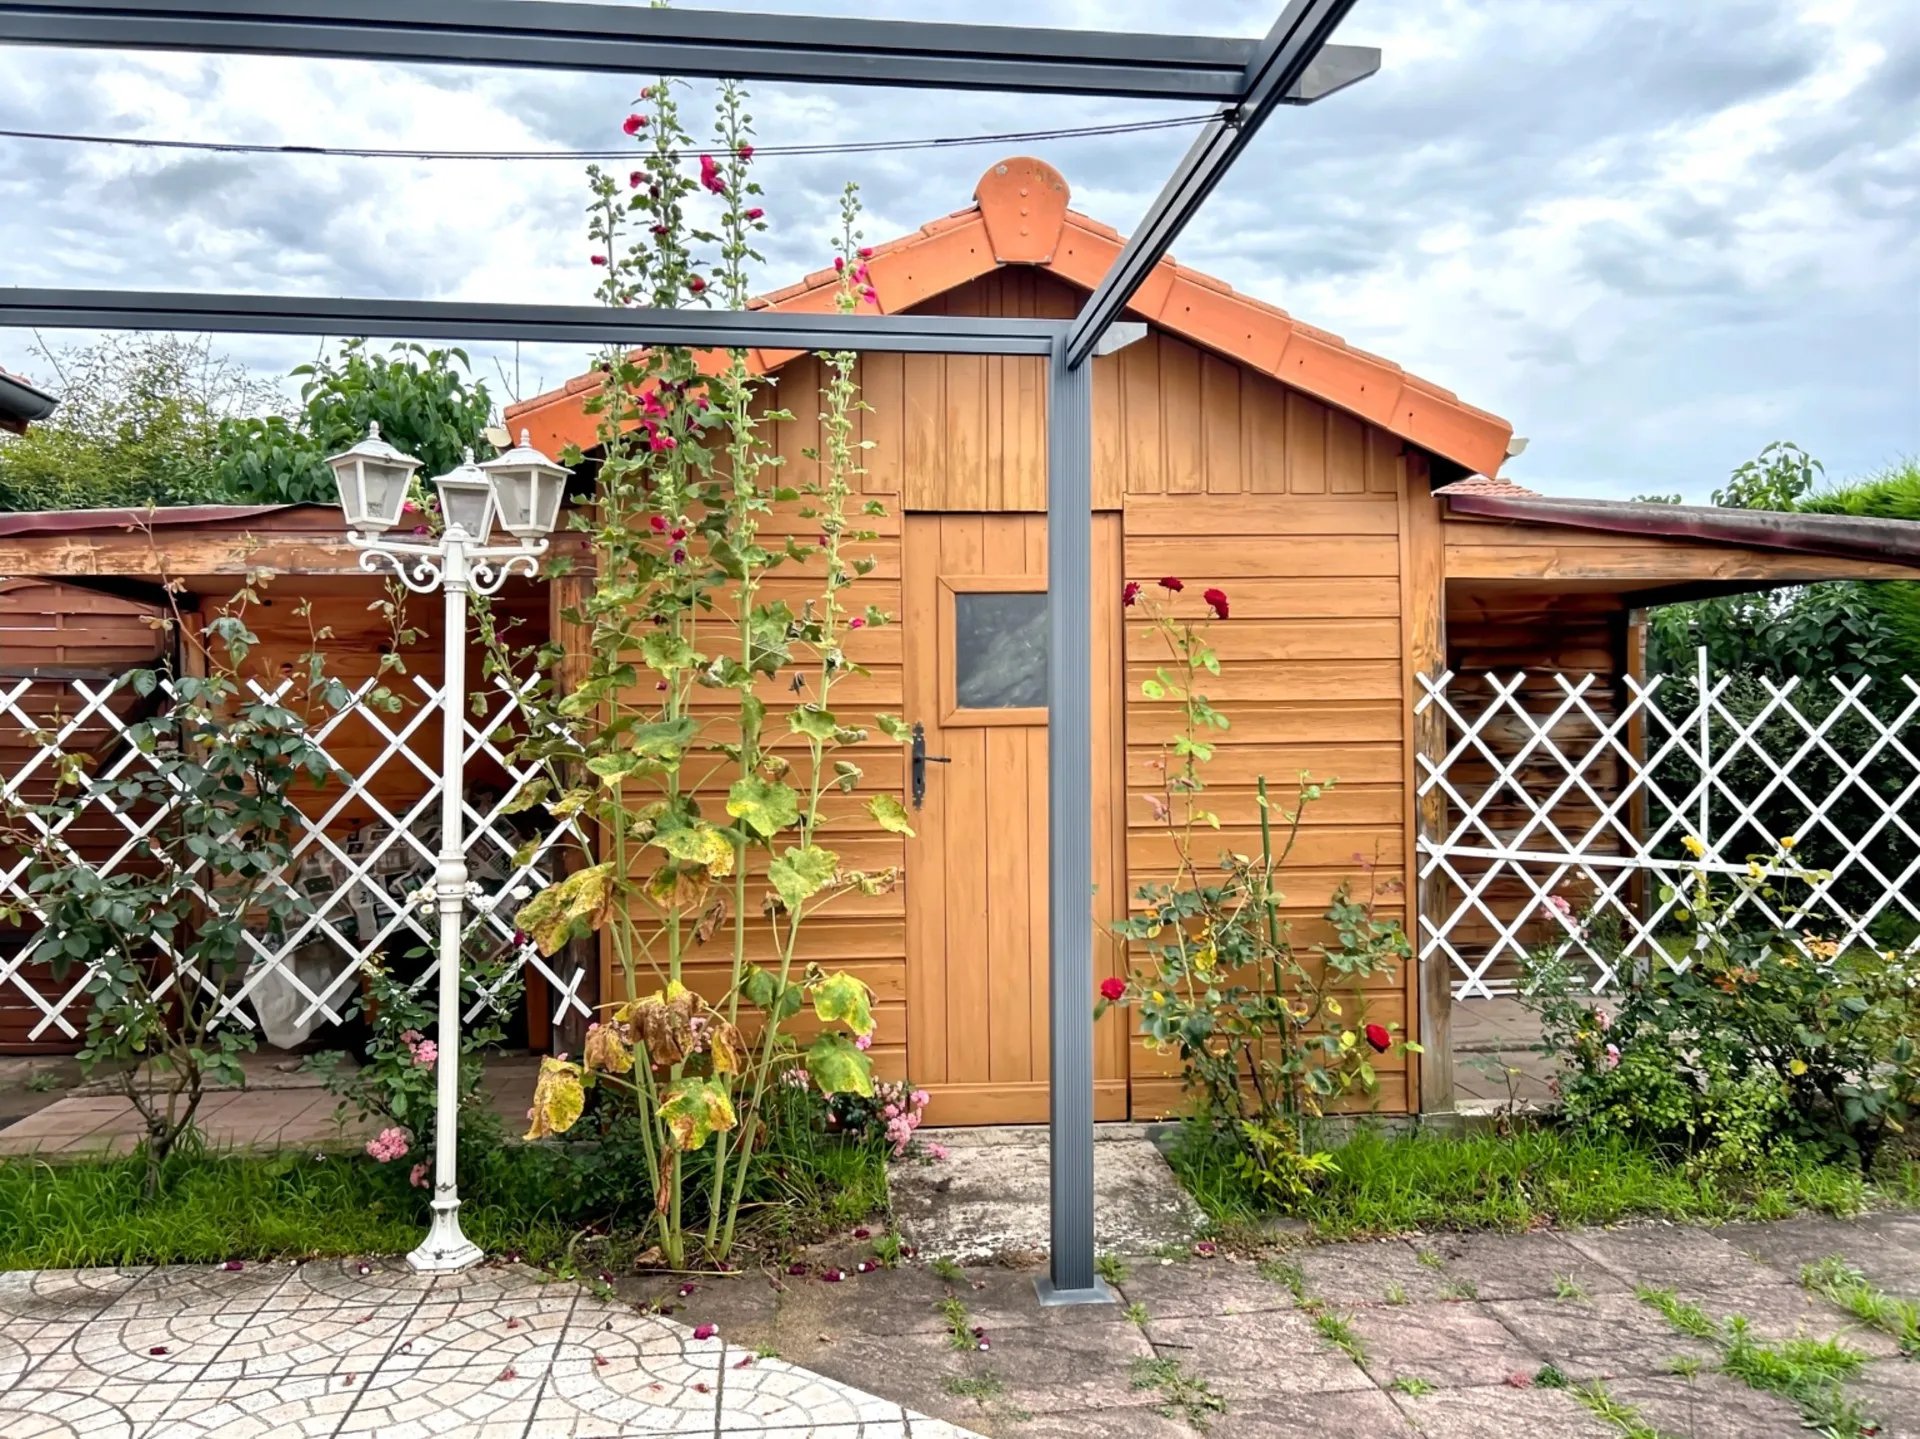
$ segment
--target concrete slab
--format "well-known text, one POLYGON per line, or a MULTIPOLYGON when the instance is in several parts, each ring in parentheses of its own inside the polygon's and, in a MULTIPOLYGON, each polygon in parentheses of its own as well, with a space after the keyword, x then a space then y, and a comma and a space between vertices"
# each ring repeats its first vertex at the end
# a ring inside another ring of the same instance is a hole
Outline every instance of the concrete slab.
MULTIPOLYGON (((962 1264, 1001 1259, 1045 1260, 1049 1244, 1049 1148, 1044 1127, 940 1130, 934 1137, 950 1152, 947 1162, 923 1166, 901 1166, 894 1173, 894 1207, 901 1233, 925 1255, 951 1257, 962 1264)), ((1095 1145, 1096 1243, 1102 1251, 1138 1255, 1190 1242, 1203 1218, 1140 1125, 1099 1125, 1095 1145)))

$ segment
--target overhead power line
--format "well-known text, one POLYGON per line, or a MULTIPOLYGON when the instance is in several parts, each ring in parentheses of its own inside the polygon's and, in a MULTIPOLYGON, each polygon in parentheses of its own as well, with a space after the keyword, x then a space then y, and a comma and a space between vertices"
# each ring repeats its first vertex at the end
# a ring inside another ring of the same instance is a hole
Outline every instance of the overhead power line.
MULTIPOLYGON (((379 159, 477 161, 657 161, 658 153, 634 147, 600 150, 454 150, 319 146, 169 139, 138 136, 115 136, 0 128, 0 138, 39 142, 218 153, 379 159)), ((754 146, 756 156, 814 156, 881 153, 1139 134, 1198 126, 1216 118, 1218 111, 1201 114, 1079 127, 932 138, 754 146)), ((719 152, 708 148, 672 152, 674 159, 719 152)))

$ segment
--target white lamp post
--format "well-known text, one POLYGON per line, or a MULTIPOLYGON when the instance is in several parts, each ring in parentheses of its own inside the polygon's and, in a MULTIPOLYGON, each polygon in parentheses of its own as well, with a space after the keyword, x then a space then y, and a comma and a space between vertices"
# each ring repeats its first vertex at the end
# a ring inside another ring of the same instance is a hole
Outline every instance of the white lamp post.
POLYGON ((417 1271, 451 1272, 466 1268, 484 1256, 460 1229, 457 1182, 458 1072, 460 1057, 460 953, 468 880, 464 841, 463 722, 469 592, 496 593, 515 570, 534 577, 554 526, 568 471, 529 446, 524 430, 518 447, 484 465, 474 465, 470 451, 461 466, 435 479, 445 527, 436 539, 387 539, 384 533, 400 523, 417 460, 381 440, 374 424, 367 439, 326 461, 336 474, 351 543, 362 552, 359 566, 371 573, 386 566, 413 592, 443 591, 445 600, 442 762, 442 835, 433 888, 439 920, 436 1136, 431 1230, 408 1260, 417 1271), (497 514, 518 540, 504 547, 487 545, 497 514))

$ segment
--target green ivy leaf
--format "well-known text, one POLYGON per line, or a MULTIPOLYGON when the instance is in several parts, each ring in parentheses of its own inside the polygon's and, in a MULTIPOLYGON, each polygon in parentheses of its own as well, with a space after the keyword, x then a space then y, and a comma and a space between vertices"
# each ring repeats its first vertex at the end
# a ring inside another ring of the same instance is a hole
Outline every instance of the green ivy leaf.
POLYGON ((798 818, 798 795, 788 784, 747 775, 730 787, 726 808, 729 815, 742 821, 761 837, 769 837, 794 824, 798 818))
POLYGON ((767 876, 789 912, 796 912, 805 901, 828 884, 838 869, 838 857, 833 852, 812 845, 790 849, 770 863, 767 876))
POLYGON ((844 1034, 832 1033, 819 1036, 805 1051, 806 1068, 824 1095, 855 1093, 870 1098, 874 1092, 871 1060, 866 1053, 858 1049, 844 1034))
POLYGON ((867 808, 872 817, 886 830, 912 838, 915 834, 905 808, 897 798, 890 794, 878 794, 870 799, 867 808))

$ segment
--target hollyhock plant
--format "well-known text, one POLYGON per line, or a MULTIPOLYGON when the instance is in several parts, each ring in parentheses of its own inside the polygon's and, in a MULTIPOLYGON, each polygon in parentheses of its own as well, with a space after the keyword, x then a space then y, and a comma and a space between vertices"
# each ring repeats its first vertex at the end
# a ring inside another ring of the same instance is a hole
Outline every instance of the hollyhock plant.
POLYGON ((621 127, 624 133, 629 136, 636 136, 648 123, 647 117, 636 112, 627 116, 621 127))

